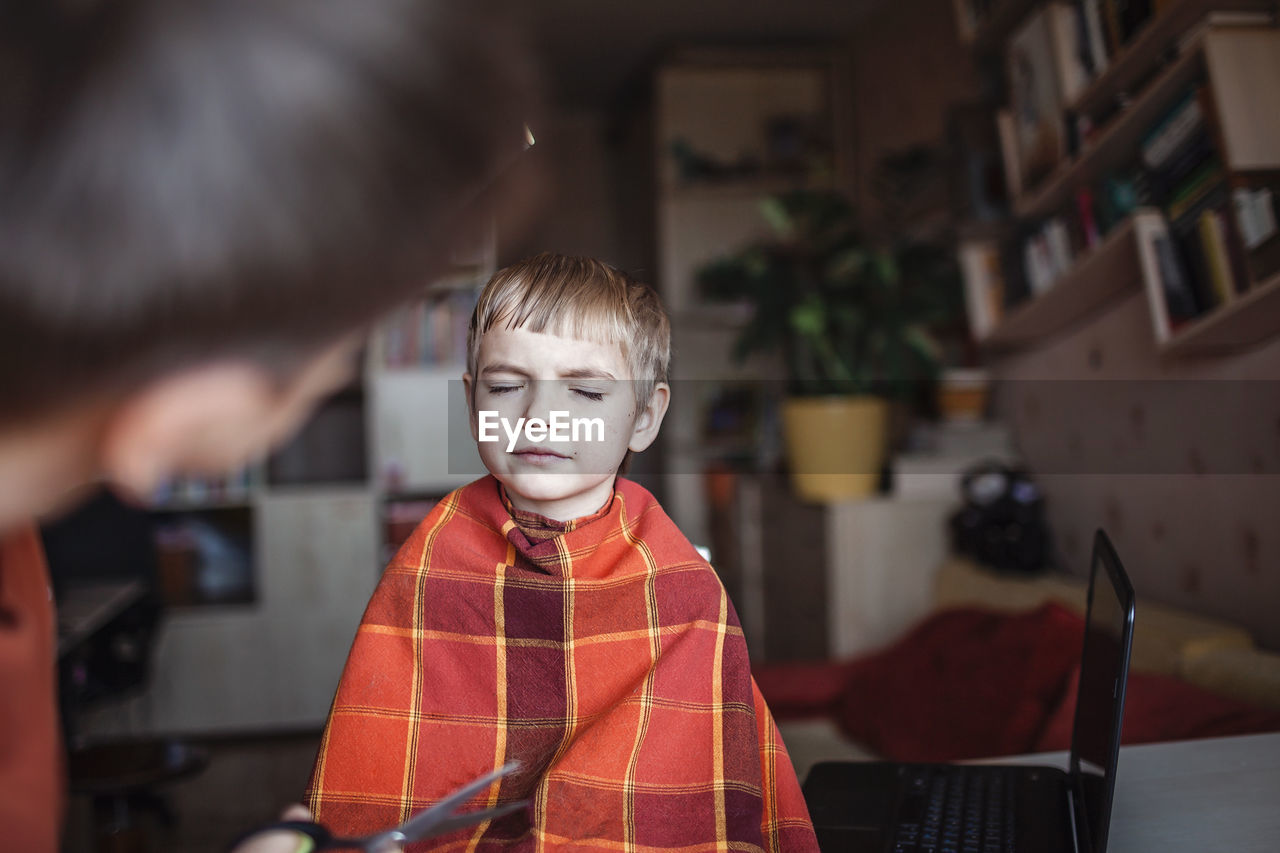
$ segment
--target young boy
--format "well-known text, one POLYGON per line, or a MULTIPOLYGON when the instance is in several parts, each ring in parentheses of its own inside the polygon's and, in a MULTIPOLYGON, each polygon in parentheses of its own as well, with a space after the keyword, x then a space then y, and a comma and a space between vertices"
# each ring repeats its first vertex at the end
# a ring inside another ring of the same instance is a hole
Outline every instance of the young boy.
POLYGON ((646 490, 616 475, 628 454, 646 449, 656 437, 668 404, 669 324, 653 290, 599 261, 544 254, 502 270, 487 284, 471 322, 466 387, 473 432, 490 475, 454 492, 433 509, 388 567, 366 611, 336 695, 307 794, 318 819, 344 835, 389 826, 485 772, 517 759, 522 768, 487 792, 488 805, 529 800, 524 811, 437 840, 443 849, 548 849, 817 850, 814 835, 790 760, 750 675, 742 628, 718 578, 646 490))

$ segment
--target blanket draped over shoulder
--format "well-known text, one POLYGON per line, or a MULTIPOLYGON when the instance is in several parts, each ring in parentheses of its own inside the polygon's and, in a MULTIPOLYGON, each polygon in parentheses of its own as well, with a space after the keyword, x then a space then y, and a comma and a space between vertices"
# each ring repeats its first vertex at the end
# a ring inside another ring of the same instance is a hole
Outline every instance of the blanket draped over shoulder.
POLYGON ((342 835, 379 831, 440 800, 455 788, 515 758, 522 768, 475 798, 468 809, 528 799, 527 809, 432 841, 432 850, 817 850, 816 842, 796 776, 772 718, 752 679, 741 627, 719 579, 646 490, 619 477, 609 504, 592 516, 563 524, 510 509, 497 482, 488 476, 452 493, 434 508, 390 563, 364 615, 334 701, 308 788, 308 802, 318 820, 342 835))

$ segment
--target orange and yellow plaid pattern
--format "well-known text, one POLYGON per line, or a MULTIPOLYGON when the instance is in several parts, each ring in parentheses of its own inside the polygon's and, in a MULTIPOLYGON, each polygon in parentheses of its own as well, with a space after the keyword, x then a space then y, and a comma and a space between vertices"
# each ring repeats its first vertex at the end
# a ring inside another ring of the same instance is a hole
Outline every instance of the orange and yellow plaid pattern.
POLYGON ((471 780, 516 758, 523 766, 469 806, 474 808, 528 799, 526 810, 410 848, 450 850, 788 851, 818 849, 793 767, 750 673, 741 627, 719 579, 645 489, 619 478, 613 499, 596 515, 564 525, 510 511, 495 480, 487 477, 454 492, 435 507, 392 561, 366 610, 337 692, 308 789, 308 803, 320 821, 341 834, 366 833, 391 826, 471 780))

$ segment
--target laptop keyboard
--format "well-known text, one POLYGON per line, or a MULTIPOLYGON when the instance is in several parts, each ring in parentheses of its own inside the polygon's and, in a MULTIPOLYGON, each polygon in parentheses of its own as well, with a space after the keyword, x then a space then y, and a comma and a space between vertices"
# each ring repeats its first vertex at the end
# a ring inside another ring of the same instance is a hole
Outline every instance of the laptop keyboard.
POLYGON ((1015 853, 1014 780, 1010 770, 990 767, 910 767, 906 772, 904 797, 899 812, 891 850, 895 853, 1015 853))

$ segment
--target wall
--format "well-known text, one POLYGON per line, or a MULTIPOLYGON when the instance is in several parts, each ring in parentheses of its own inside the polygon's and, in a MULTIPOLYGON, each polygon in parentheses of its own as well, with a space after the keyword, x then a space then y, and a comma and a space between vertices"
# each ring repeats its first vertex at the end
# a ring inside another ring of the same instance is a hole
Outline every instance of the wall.
POLYGON ((505 264, 542 251, 597 257, 617 263, 619 244, 614 208, 616 195, 611 155, 605 143, 605 120, 601 114, 584 111, 560 112, 545 117, 534 130, 538 143, 525 153, 531 166, 542 170, 544 186, 534 221, 515 237, 499 226, 499 264, 505 264))
POLYGON ((951 0, 907 0, 891 4, 867 19, 851 40, 853 124, 856 136, 854 177, 856 196, 861 209, 870 216, 875 210, 870 189, 871 176, 883 155, 920 144, 941 143, 945 136, 949 107, 976 96, 977 80, 969 53, 958 41, 951 0))
POLYGON ((1155 349, 1146 297, 1135 290, 1112 307, 1032 351, 997 359, 999 410, 1013 429, 1018 447, 1047 494, 1050 519, 1064 567, 1075 574, 1085 573, 1093 531, 1102 526, 1112 539, 1133 580, 1138 598, 1167 603, 1239 622, 1264 646, 1280 650, 1280 624, 1274 616, 1280 592, 1280 405, 1280 338, 1237 356, 1162 361, 1155 349))
POLYGON ((257 599, 251 606, 176 609, 166 612, 157 641, 151 681, 146 691, 130 700, 107 703, 80 719, 81 731, 98 736, 150 733, 197 733, 319 729, 325 719, 363 609, 379 578, 374 495, 366 488, 275 490, 259 499, 255 508, 255 549, 259 569, 257 599))

